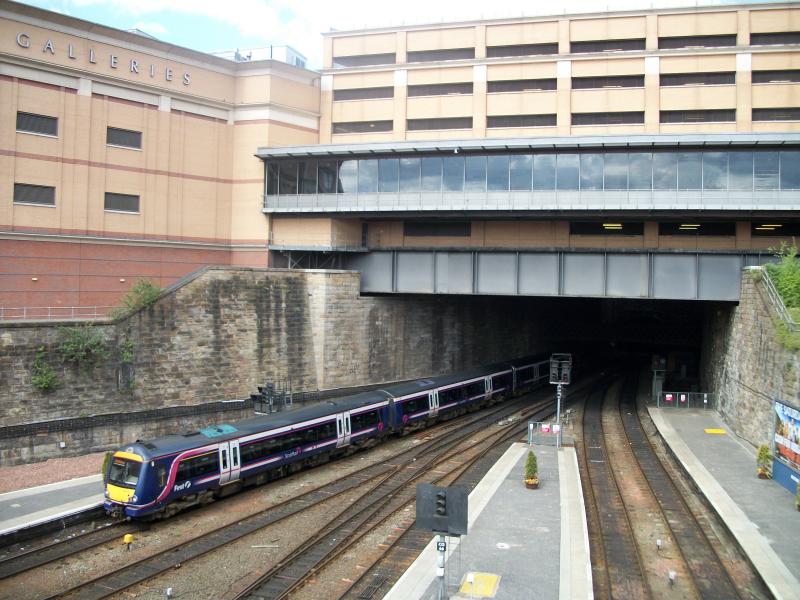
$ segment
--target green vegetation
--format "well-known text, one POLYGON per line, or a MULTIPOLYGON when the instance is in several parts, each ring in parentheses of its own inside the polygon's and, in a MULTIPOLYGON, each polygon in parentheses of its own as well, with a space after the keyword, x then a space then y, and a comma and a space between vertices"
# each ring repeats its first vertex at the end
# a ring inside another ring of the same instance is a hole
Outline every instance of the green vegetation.
POLYGON ((126 337, 121 341, 119 345, 120 361, 124 363, 132 363, 135 357, 134 348, 134 344, 131 340, 126 337))
POLYGON ((60 380, 57 374, 51 366, 45 361, 46 351, 44 345, 37 348, 35 357, 32 368, 32 382, 33 386, 42 392, 46 393, 52 391, 60 384, 60 380))
POLYGON ((533 451, 529 451, 525 467, 525 480, 532 480, 537 479, 538 471, 538 463, 536 455, 533 451))
MULTIPOLYGON (((798 249, 794 244, 790 245, 782 243, 780 247, 772 250, 779 262, 769 264, 765 267, 789 314, 796 323, 800 321, 800 263, 797 259, 798 249)), ((774 324, 776 329, 778 341, 786 348, 793 351, 800 351, 800 332, 795 331, 781 319, 773 318, 774 324)))
POLYGON ((109 466, 111 461, 113 457, 113 452, 105 452, 101 473, 104 482, 105 484, 109 466))
POLYGON ((97 363, 108 359, 110 354, 99 330, 88 324, 82 326, 58 328, 62 338, 62 343, 58 346, 58 350, 65 362, 71 363, 88 371, 97 363))
POLYGON ((162 293, 162 289, 147 279, 139 279, 129 291, 122 298, 123 306, 110 310, 108 315, 114 319, 124 317, 153 304, 162 293))
POLYGON ((758 447, 757 456, 757 471, 760 477, 771 478, 771 465, 772 455, 769 446, 766 444, 762 444, 758 447))

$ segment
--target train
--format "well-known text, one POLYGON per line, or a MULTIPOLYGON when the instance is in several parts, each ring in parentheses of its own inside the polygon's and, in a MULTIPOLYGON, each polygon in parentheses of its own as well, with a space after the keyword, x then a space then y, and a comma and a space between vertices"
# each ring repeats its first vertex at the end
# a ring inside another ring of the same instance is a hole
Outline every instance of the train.
POLYGON ((523 393, 549 378, 549 359, 527 357, 451 374, 392 384, 373 390, 343 397, 295 410, 259 416, 236 422, 209 426, 198 430, 129 444, 112 453, 104 471, 104 508, 111 516, 145 520, 166 518, 189 507, 201 505, 229 495, 245 486, 260 485, 309 466, 317 465, 378 443, 390 436, 401 435, 500 401, 507 397, 523 393))

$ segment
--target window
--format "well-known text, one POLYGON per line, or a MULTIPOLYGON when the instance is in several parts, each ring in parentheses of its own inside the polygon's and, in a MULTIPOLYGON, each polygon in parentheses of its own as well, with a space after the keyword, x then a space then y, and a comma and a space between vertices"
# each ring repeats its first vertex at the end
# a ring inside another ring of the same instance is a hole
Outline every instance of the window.
POLYGON ((135 213, 139 213, 140 196, 127 194, 114 193, 106 192, 104 200, 104 210, 135 213))
POLYGON ((557 90, 557 81, 554 77, 550 79, 533 79, 507 80, 489 81, 487 85, 487 93, 516 92, 553 90, 557 90))
POLYGON ((532 186, 532 177, 533 155, 513 155, 509 157, 509 167, 510 189, 513 191, 524 191, 531 190, 532 186))
POLYGON ((556 154, 538 154, 533 156, 533 190, 554 190, 556 181, 556 154))
POLYGON ((779 156, 778 152, 756 152, 754 155, 754 190, 774 190, 778 188, 779 163, 779 156))
POLYGON ((453 49, 428 50, 424 51, 413 51, 407 52, 407 62, 430 62, 465 59, 473 59, 475 56, 474 48, 457 48, 453 49))
POLYGON ((378 159, 364 159, 359 161, 358 170, 358 193, 376 193, 378 190, 378 159))
POLYGON ((141 149, 142 145, 142 132, 111 127, 107 127, 107 144, 109 145, 135 149, 141 149))
POLYGON ((336 161, 321 161, 318 163, 317 176, 317 193, 324 194, 336 193, 338 189, 338 170, 336 161))
POLYGON ((472 129, 472 117, 453 117, 449 118, 407 119, 407 127, 408 131, 423 130, 466 129, 472 129))
POLYGON ((378 191, 385 193, 394 193, 398 192, 399 186, 399 163, 398 159, 381 159, 379 162, 379 186, 378 191))
POLYGON ((125 459, 115 457, 112 462, 108 477, 108 481, 113 484, 129 488, 135 488, 140 474, 142 463, 125 459))
POLYGON ((58 136, 58 118, 47 116, 24 112, 17 112, 16 123, 16 130, 19 132, 31 133, 43 135, 58 136))
POLYGON ((313 160, 305 160, 300 162, 299 176, 300 190, 300 194, 315 194, 317 191, 317 161, 313 160))
POLYGON ((629 87, 644 87, 644 75, 629 75, 625 76, 608 76, 586 77, 572 77, 572 89, 578 89, 616 88, 629 87))
POLYGON ((394 87, 379 87, 333 90, 333 101, 360 100, 368 99, 393 98, 394 94, 394 87))
POLYGON ((421 159, 421 190, 424 192, 437 192, 441 191, 442 183, 442 161, 441 157, 425 157, 421 159))
POLYGON ((399 160, 400 184, 400 192, 419 192, 421 184, 421 158, 404 158, 399 160))
MULTIPOLYGON (((628 189, 633 190, 649 190, 653 188, 653 153, 628 153, 628 189)), ((608 158, 613 155, 607 155, 606 168, 608 170, 608 158)))
POLYGON ((265 172, 266 170, 266 195, 270 196, 274 196, 278 194, 279 167, 279 163, 273 161, 266 163, 265 172))
POLYGON ((699 47, 719 47, 736 46, 737 38, 736 34, 726 34, 722 35, 692 36, 659 37, 659 49, 673 49, 699 47))
POLYGON ((380 121, 368 121, 346 122, 332 123, 332 134, 361 133, 384 132, 390 132, 393 128, 393 121, 389 120, 384 120, 380 121))
POLYGON ((621 222, 610 219, 610 222, 570 222, 570 235, 643 235, 643 222, 621 222))
POLYGON ((772 70, 768 71, 752 71, 752 83, 756 84, 765 83, 791 83, 800 82, 800 70, 772 70))
POLYGON ((491 155, 487 157, 487 191, 508 191, 509 187, 509 159, 508 155, 491 155))
POLYGON ((755 221, 751 223, 751 236, 756 237, 790 236, 795 237, 800 236, 800 223, 795 222, 791 223, 771 220, 769 221, 755 221))
POLYGON ((14 183, 14 203, 23 204, 30 204, 50 206, 55 206, 55 187, 18 183, 14 183))
POLYGON ((677 190, 678 165, 678 157, 677 153, 671 152, 657 152, 653 154, 653 190, 677 190))
POLYGON ((444 83, 438 84, 408 85, 408 97, 423 96, 473 94, 473 85, 470 81, 469 83, 444 83))
POLYGON ((542 115, 509 115, 487 116, 487 128, 533 127, 556 126, 556 114, 544 114, 542 115))
POLYGON ((784 190, 795 190, 800 189, 800 151, 795 150, 791 151, 780 151, 780 187, 784 190))
POLYGON ((581 190, 603 190, 603 154, 595 153, 580 154, 580 186, 581 190))
POLYGON ((735 122, 735 109, 722 109, 720 110, 690 110, 660 111, 660 123, 686 123, 709 122, 735 122))
POLYGON ((370 411, 370 412, 354 415, 351 416, 351 425, 352 431, 357 431, 376 426, 379 421, 379 415, 377 411, 370 411))
POLYGON ((730 85, 735 84, 735 72, 713 72, 709 73, 694 73, 660 74, 660 87, 684 86, 707 85, 730 85))
POLYGON ((724 152, 704 152, 702 156, 703 172, 703 190, 728 190, 728 185, 727 177, 728 175, 728 153, 724 152))
POLYGON ((449 156, 443 158, 442 185, 443 191, 463 191, 464 187, 465 171, 465 160, 463 156, 449 156))
POLYGON ((465 161, 465 190, 481 192, 486 191, 486 156, 468 156, 465 161))
POLYGON ((698 190, 702 188, 702 162, 696 153, 678 153, 678 190, 698 190))
POLYGON ((358 160, 344 160, 339 162, 338 185, 338 191, 341 193, 356 193, 357 189, 358 160))
POLYGON ((729 153, 729 159, 728 163, 729 177, 728 182, 730 190, 753 190, 753 153, 748 151, 734 151, 729 153))
POLYGON ((577 190, 579 187, 579 158, 577 154, 558 154, 556 164, 556 181, 558 190, 577 190))
POLYGON ((584 53, 601 52, 620 51, 641 50, 645 49, 645 38, 638 39, 634 39, 606 40, 571 42, 570 47, 572 53, 584 53))
POLYGON ((736 224, 733 222, 708 222, 702 223, 692 220, 685 222, 663 222, 659 223, 659 235, 698 236, 736 236, 736 224))
POLYGON ((762 33, 751 33, 750 38, 750 45, 773 45, 796 44, 800 44, 800 31, 792 31, 788 32, 762 33))
POLYGON ((610 190, 624 190, 628 189, 628 170, 629 162, 628 155, 624 153, 608 153, 604 155, 603 174, 603 189, 610 190))
POLYGON ((487 57, 505 57, 520 56, 543 55, 558 54, 558 43, 541 43, 539 44, 525 44, 515 45, 493 46, 488 46, 486 50, 487 52, 487 57))
POLYGON ((572 126, 587 125, 606 125, 629 124, 644 124, 644 111, 640 112, 614 112, 592 113, 572 113, 572 126))
POLYGON ((212 452, 182 460, 180 464, 176 476, 176 481, 181 481, 194 478, 213 473, 217 473, 219 469, 217 454, 212 452))
POLYGON ((408 221, 404 222, 404 236, 413 237, 434 237, 438 236, 447 237, 467 237, 471 236, 471 222, 467 221, 438 221, 408 221))
POLYGON ((752 117, 753 121, 793 121, 800 120, 800 108, 767 108, 755 109, 752 110, 752 117))
POLYGON ((373 54, 350 56, 333 57, 333 68, 353 67, 390 64, 395 64, 396 60, 396 53, 386 53, 382 54, 373 54))
POLYGON ((298 193, 298 182, 299 166, 297 161, 290 161, 288 162, 283 162, 280 166, 279 189, 279 194, 283 195, 285 194, 292 195, 298 193))

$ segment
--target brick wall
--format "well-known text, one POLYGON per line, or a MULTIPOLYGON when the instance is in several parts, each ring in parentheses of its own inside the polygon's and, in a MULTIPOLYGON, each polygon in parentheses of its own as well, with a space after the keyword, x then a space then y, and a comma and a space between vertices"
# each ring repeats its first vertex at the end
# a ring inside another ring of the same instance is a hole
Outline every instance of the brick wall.
POLYGON ((752 272, 746 270, 743 275, 740 301, 737 307, 729 308, 709 308, 705 322, 702 371, 704 379, 703 387, 717 394, 719 412, 735 433, 754 445, 769 443, 772 432, 772 399, 780 398, 796 405, 800 404, 800 389, 798 382, 800 359, 797 354, 784 348, 777 339, 773 318, 776 314, 771 306, 760 282, 755 280, 752 272))
MULTIPOLYGON (((246 398, 266 381, 291 380, 295 390, 327 389, 438 374, 548 349, 540 329, 556 315, 530 309, 535 299, 484 297, 360 297, 357 272, 234 268, 206 268, 192 280, 165 294, 152 306, 120 322, 97 325, 112 355, 87 372, 62 363, 57 348, 64 335, 61 324, 0 324, 0 427, 64 418, 200 404, 220 400, 246 398), (41 393, 31 385, 31 366, 38 346, 45 347, 47 360, 59 373, 63 384, 52 393, 41 393), (120 345, 126 339, 134 343, 134 389, 119 387, 120 345)), ((96 437, 70 436, 73 443, 56 455, 76 454, 117 444, 96 437)), ((49 450, 36 451, 36 440, 18 440, 29 447, 24 459, 42 459, 54 454, 49 450)), ((161 424, 159 433, 170 428, 161 424)))

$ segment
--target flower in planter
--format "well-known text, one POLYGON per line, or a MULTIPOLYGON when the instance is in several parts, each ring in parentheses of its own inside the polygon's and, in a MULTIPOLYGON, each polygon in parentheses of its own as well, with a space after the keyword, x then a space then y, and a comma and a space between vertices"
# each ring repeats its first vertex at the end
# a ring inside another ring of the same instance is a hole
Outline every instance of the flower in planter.
POLYGON ((533 451, 529 451, 525 467, 525 483, 527 488, 534 488, 538 487, 539 480, 538 475, 538 464, 536 455, 533 451))

